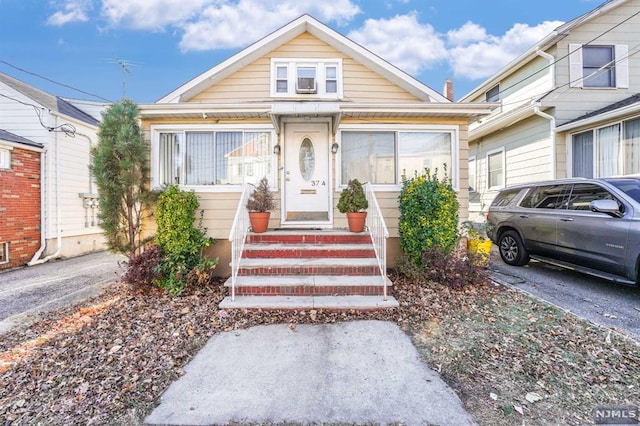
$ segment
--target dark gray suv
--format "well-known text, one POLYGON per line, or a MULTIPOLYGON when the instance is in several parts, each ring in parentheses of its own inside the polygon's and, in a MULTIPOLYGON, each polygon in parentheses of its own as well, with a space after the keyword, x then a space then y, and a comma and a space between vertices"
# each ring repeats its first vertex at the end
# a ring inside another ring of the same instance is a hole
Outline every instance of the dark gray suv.
POLYGON ((499 193, 489 208, 488 219, 488 235, 497 246, 504 262, 511 265, 525 265, 531 258, 626 284, 638 284, 640 253, 640 178, 634 177, 591 179, 578 178, 534 183, 506 188, 499 193))

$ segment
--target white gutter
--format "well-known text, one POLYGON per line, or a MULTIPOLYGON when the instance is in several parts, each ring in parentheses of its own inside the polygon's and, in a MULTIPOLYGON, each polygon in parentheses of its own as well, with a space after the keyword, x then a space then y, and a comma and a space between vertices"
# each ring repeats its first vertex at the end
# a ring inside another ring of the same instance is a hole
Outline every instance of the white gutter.
MULTIPOLYGON (((55 139, 54 137, 55 151, 55 191, 56 213, 56 230, 57 238, 56 252, 42 259, 35 260, 36 256, 27 264, 31 266, 44 263, 48 261, 59 257, 62 249, 62 237, 61 222, 60 218, 61 214, 59 194, 60 190, 59 189, 60 184, 59 177, 59 171, 60 167, 59 160, 59 152, 58 133, 54 131, 55 139)), ((55 124, 54 128, 58 126, 58 117, 56 114, 55 119, 55 124)), ((37 254, 38 256, 43 252, 40 250, 37 254)))
POLYGON ((555 89, 556 87, 555 68, 555 64, 556 60, 554 56, 545 52, 545 51, 538 49, 536 51, 537 54, 545 59, 547 59, 549 63, 549 67, 551 75, 551 89, 555 89))
POLYGON ((555 117, 543 112, 539 108, 539 105, 534 106, 534 113, 539 116, 550 121, 550 135, 552 151, 551 153, 552 171, 552 175, 551 179, 556 179, 556 168, 557 170, 556 159, 557 156, 556 151, 557 146, 555 129, 556 127, 556 122, 555 117))
POLYGON ((47 150, 43 149, 41 153, 40 166, 40 192, 41 202, 40 235, 41 233, 40 242, 40 247, 29 262, 26 264, 30 266, 34 265, 37 259, 39 259, 46 246, 46 195, 45 197, 46 189, 46 170, 45 165, 47 157, 47 150))

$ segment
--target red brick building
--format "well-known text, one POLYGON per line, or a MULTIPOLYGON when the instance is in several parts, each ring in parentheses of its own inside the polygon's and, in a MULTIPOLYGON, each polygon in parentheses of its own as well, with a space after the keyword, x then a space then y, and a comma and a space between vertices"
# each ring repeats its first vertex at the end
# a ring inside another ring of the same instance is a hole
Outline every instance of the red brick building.
POLYGON ((30 261, 41 245, 41 166, 43 146, 39 144, 9 132, 0 129, 0 270, 25 265, 30 261))

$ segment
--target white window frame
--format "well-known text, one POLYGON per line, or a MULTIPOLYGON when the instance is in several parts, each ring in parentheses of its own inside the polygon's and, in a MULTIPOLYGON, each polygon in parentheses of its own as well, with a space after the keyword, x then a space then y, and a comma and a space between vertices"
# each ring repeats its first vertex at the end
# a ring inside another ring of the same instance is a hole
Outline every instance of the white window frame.
POLYGON ((497 84, 494 86, 485 93, 485 101, 488 102, 499 102, 501 98, 500 93, 500 86, 501 85, 497 84), (495 89, 496 91, 495 95, 490 96, 490 92, 494 91, 495 89))
POLYGON ((629 74, 628 45, 602 45, 605 46, 611 46, 614 50, 614 60, 615 86, 604 86, 598 87, 588 86, 584 87, 583 62, 583 45, 579 44, 569 44, 569 83, 570 87, 596 90, 622 88, 629 88, 629 74))
MULTIPOLYGON (((355 124, 341 124, 338 132, 335 137, 338 144, 342 146, 342 131, 361 131, 390 132, 400 133, 403 132, 437 132, 450 133, 452 144, 451 149, 452 163, 447 171, 449 179, 451 178, 453 189, 459 193, 459 172, 460 168, 459 157, 459 148, 460 144, 459 135, 459 126, 451 125, 399 125, 373 124, 369 125, 355 124)), ((398 166, 398 144, 396 143, 394 149, 396 176, 398 184, 372 184, 373 189, 380 192, 396 192, 402 189, 401 175, 402 173, 398 166)), ((341 165, 342 167, 341 148, 336 155, 336 180, 338 184, 334 191, 339 192, 346 186, 347 182, 342 182, 341 165)))
POLYGON ((270 96, 276 98, 295 98, 339 99, 343 99, 343 83, 342 58, 271 58, 270 71, 270 96), (296 93, 297 73, 298 68, 315 68, 316 72, 316 81, 317 89, 316 93, 296 93), (336 67, 336 84, 337 88, 336 93, 327 93, 326 88, 327 76, 326 78, 326 67, 336 67), (284 66, 287 70, 287 92, 277 92, 277 69, 284 66))
POLYGON ((566 135, 567 159, 567 175, 573 178, 573 166, 574 162, 573 151, 573 137, 579 134, 591 132, 593 136, 593 157, 592 171, 594 178, 607 177, 601 175, 597 162, 597 154, 600 147, 600 143, 598 130, 613 126, 618 125, 618 140, 620 156, 617 160, 622 171, 622 175, 631 174, 632 172, 625 170, 625 161, 626 155, 625 150, 626 146, 625 133, 625 122, 640 119, 640 116, 633 116, 624 119, 610 122, 596 127, 578 130, 570 133, 566 135))
POLYGON ((0 169, 11 169, 11 155, 12 147, 0 146, 0 169))
POLYGON ((504 146, 487 152, 485 157, 486 167, 486 186, 488 190, 498 190, 504 188, 506 185, 506 150, 504 146), (490 163, 489 158, 497 154, 502 154, 502 161, 503 181, 501 185, 491 186, 490 183, 491 182, 490 175, 490 163))
POLYGON ((468 187, 473 189, 469 189, 469 192, 478 193, 477 180, 477 167, 476 156, 470 156, 468 159, 468 187), (471 173, 473 167, 473 175, 471 173))
MULTIPOLYGON (((263 124, 248 124, 210 125, 192 124, 194 125, 182 125, 169 124, 165 125, 150 125, 151 137, 151 158, 152 188, 157 189, 163 187, 159 180, 160 157, 159 142, 161 133, 179 133, 183 135, 189 132, 256 132, 261 131, 270 133, 270 139, 271 143, 269 148, 272 164, 272 176, 268 177, 272 191, 277 191, 277 168, 278 160, 277 155, 273 153, 273 148, 277 143, 277 136, 273 128, 268 127, 263 124)), ((193 190, 197 192, 241 192, 245 184, 205 185, 186 185, 181 182, 178 186, 182 189, 187 190, 193 190)))
POLYGON ((10 257, 9 242, 0 242, 0 254, 3 256, 0 256, 0 264, 8 264, 10 261, 10 257), (4 258, 4 260, 1 259, 4 258))

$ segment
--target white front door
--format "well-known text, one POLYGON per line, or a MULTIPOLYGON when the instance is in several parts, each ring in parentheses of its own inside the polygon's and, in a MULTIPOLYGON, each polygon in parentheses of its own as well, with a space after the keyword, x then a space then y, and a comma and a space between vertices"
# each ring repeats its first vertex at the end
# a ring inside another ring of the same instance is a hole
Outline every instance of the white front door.
POLYGON ((284 143, 284 176, 283 223, 288 224, 316 224, 329 223, 331 219, 330 210, 330 187, 329 162, 330 151, 329 146, 329 124, 325 122, 289 122, 285 124, 284 143))

